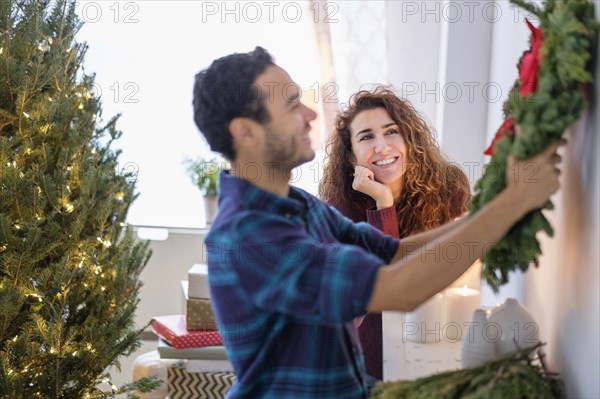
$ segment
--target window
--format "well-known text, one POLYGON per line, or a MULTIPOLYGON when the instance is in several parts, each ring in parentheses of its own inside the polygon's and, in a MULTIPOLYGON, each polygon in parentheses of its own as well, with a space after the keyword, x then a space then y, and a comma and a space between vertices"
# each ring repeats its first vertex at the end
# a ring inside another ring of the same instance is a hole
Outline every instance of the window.
MULTIPOLYGON (((86 41, 89 47, 84 64, 86 73, 96 73, 96 92, 102 97, 104 121, 122 112, 118 127, 124 134, 114 145, 122 150, 119 168, 137 172, 137 190, 140 194, 129 210, 128 222, 134 225, 172 227, 201 227, 205 224, 201 193, 191 182, 182 163, 186 157, 211 156, 210 150, 193 122, 192 89, 195 74, 209 65, 213 59, 235 52, 248 52, 258 45, 267 49, 281 66, 306 90, 316 89, 319 79, 319 68, 312 25, 313 15, 307 2, 244 2, 166 1, 78 1, 78 12, 84 24, 77 37, 78 42, 86 41)), ((309 177, 303 168, 297 184, 315 193, 317 180, 309 177)))

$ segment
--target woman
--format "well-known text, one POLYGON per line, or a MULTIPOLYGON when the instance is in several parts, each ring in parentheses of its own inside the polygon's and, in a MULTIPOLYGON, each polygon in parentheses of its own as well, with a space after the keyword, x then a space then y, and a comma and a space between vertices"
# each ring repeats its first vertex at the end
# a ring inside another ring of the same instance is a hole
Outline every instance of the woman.
MULTIPOLYGON (((437 227, 465 213, 470 196, 470 186, 467 178, 459 166, 449 162, 440 151, 433 133, 409 102, 398 97, 390 90, 378 85, 373 91, 361 91, 351 96, 349 107, 337 117, 334 130, 329 140, 324 175, 319 185, 319 194, 322 199, 336 207, 339 211, 356 222, 366 221, 387 234, 400 238, 437 227)), ((382 357, 381 314, 367 314, 357 328, 364 352, 367 374, 378 379, 382 379, 382 357)))

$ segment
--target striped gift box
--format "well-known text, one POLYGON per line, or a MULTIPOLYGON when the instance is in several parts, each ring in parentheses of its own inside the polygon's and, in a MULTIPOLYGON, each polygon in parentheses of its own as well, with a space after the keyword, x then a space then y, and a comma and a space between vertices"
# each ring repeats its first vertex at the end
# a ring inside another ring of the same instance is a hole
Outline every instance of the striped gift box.
POLYGON ((220 399, 224 398, 227 392, 235 380, 235 375, 231 372, 213 372, 191 373, 186 370, 185 366, 181 365, 168 368, 167 372, 168 388, 168 394, 170 399, 220 399))

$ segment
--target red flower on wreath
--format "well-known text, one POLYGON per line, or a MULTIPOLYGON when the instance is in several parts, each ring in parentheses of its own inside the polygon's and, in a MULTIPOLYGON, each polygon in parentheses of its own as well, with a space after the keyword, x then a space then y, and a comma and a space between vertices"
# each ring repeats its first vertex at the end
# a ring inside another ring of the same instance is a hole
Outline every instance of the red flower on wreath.
POLYGON ((493 155, 493 149, 497 141, 501 139, 506 134, 513 136, 514 132, 515 123, 513 118, 510 116, 505 119, 505 120, 501 126, 496 133, 494 138, 491 144, 484 153, 486 155, 493 155))
POLYGON ((520 96, 523 97, 533 93, 537 90, 538 80, 538 73, 541 63, 541 57, 540 52, 543 42, 543 34, 541 28, 536 28, 531 24, 529 20, 525 19, 526 22, 531 32, 531 45, 530 50, 523 55, 519 69, 520 89, 520 96))
MULTIPOLYGON (((531 46, 529 50, 524 53, 519 66, 520 96, 524 97, 537 91, 538 81, 538 74, 541 63, 541 57, 540 52, 543 42, 543 34, 541 28, 536 28, 531 24, 529 20, 525 20, 531 32, 531 46)), ((514 135, 515 121, 510 115, 503 123, 496 133, 491 145, 485 150, 484 155, 493 155, 493 150, 496 143, 499 140, 506 134, 514 135)))

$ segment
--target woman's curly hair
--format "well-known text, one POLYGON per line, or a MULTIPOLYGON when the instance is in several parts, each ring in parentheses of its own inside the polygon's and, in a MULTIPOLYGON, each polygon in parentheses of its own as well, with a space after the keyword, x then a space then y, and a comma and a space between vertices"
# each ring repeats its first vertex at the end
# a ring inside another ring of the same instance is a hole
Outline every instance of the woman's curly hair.
POLYGON ((352 185, 355 159, 352 151, 350 125, 359 112, 377 108, 384 108, 393 120, 398 124, 407 146, 407 167, 403 179, 403 186, 400 198, 396 199, 395 203, 401 237, 420 232, 442 225, 465 212, 471 195, 468 179, 459 166, 448 161, 441 152, 432 131, 410 103, 400 98, 391 90, 383 86, 377 86, 371 91, 362 90, 352 96, 348 107, 336 117, 335 127, 326 147, 324 175, 319 185, 319 195, 324 201, 342 208, 366 209, 375 206, 375 201, 370 197, 352 189, 352 185))

